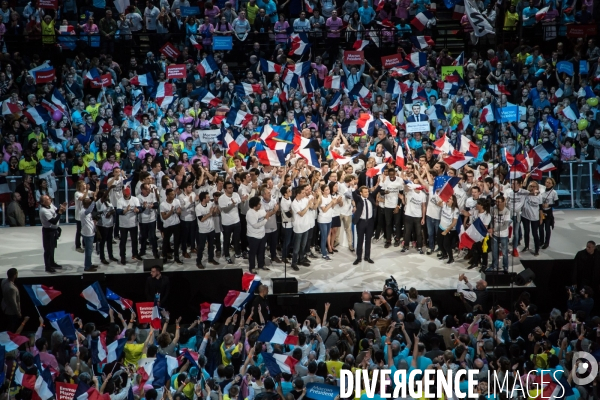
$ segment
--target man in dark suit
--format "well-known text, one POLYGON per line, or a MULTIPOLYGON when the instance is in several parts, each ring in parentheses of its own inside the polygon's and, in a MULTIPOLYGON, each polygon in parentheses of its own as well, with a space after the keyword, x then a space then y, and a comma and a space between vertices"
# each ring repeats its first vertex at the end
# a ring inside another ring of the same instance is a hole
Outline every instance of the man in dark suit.
POLYGON ((186 30, 185 23, 185 18, 181 16, 181 11, 178 7, 175 11, 175 17, 170 20, 169 30, 171 41, 175 44, 181 43, 185 37, 186 30))
POLYGON ((358 178, 358 187, 365 186, 369 189, 371 189, 377 186, 379 176, 371 177, 367 176, 366 173, 371 168, 375 167, 374 161, 370 160, 371 161, 367 161, 365 169, 359 173, 358 178))
POLYGON ((363 243, 365 247, 365 255, 364 260, 372 264, 375 262, 370 258, 371 240, 373 236, 376 218, 375 218, 377 210, 376 201, 376 197, 380 190, 378 184, 371 193, 366 186, 361 186, 356 190, 350 193, 355 203, 355 211, 353 215, 352 221, 356 228, 357 233, 356 250, 357 257, 353 265, 358 265, 362 259, 363 243))

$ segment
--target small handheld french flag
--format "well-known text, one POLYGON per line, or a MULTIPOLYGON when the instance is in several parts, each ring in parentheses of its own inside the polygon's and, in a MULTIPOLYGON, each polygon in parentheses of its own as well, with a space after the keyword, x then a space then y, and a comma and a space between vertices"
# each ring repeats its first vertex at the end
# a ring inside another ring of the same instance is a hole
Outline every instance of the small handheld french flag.
POLYGON ((128 309, 132 309, 134 303, 130 300, 122 297, 118 295, 109 289, 107 287, 106 292, 106 298, 114 301, 119 304, 120 307, 124 310, 128 309))
POLYGON ((87 308, 93 311, 97 311, 102 314, 105 318, 108 317, 108 314, 110 307, 106 298, 98 282, 94 282, 93 284, 89 286, 80 294, 86 301, 87 308))
POLYGON ((282 373, 293 374, 295 373, 295 366, 298 361, 292 357, 281 354, 275 354, 263 352, 261 354, 263 358, 264 363, 271 376, 275 376, 282 373))
POLYGON ((241 309, 249 300, 252 295, 251 293, 246 293, 233 290, 230 290, 226 296, 224 300, 224 305, 227 307, 232 307, 237 309, 241 309))
POLYGON ((200 304, 201 317, 202 321, 209 321, 211 322, 217 320, 219 317, 223 308, 221 304, 204 302, 200 304))
POLYGON ((44 306, 48 304, 55 298, 61 294, 61 292, 53 289, 52 287, 48 287, 44 285, 23 285, 28 294, 31 298, 35 306, 44 306))
POLYGON ((73 321, 70 314, 68 314, 63 311, 58 311, 46 315, 46 319, 49 320, 52 327, 63 335, 71 340, 77 340, 76 332, 73 323, 73 321))
POLYGON ((259 275, 250 273, 245 271, 242 277, 242 290, 245 290, 250 293, 254 293, 256 289, 260 284, 261 282, 261 278, 259 275))
POLYGON ((261 332, 257 340, 261 342, 268 342, 278 344, 283 344, 298 345, 298 336, 289 335, 277 327, 275 323, 268 321, 261 332))
POLYGON ((481 220, 482 219, 477 218, 472 225, 470 225, 466 231, 460 235, 459 242, 459 248, 467 248, 471 249, 474 243, 482 241, 488 234, 487 229, 481 220))

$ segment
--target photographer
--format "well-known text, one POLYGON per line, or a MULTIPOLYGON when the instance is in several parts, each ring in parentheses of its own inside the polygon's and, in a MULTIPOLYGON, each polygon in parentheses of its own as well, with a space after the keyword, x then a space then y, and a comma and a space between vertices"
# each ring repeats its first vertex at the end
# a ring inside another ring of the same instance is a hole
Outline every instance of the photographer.
POLYGON ((586 318, 589 319, 592 314, 591 313, 594 306, 593 289, 589 286, 584 286, 577 294, 576 287, 567 287, 569 298, 567 302, 567 307, 575 313, 578 311, 584 311, 586 314, 586 318))

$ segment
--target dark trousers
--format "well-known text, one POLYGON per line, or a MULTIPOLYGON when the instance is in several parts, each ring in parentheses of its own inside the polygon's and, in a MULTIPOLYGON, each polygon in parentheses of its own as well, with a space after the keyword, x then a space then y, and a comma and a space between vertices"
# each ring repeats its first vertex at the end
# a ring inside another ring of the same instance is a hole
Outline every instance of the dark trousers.
POLYGON ((114 227, 114 238, 116 239, 120 237, 120 221, 119 223, 120 218, 115 218, 114 227))
POLYGON ((131 237, 132 245, 132 256, 138 257, 139 253, 138 252, 138 227, 136 226, 132 228, 120 228, 120 240, 119 244, 120 256, 121 260, 126 258, 126 248, 127 238, 128 232, 131 237))
POLYGON ((147 242, 150 242, 152 249, 153 256, 158 254, 158 248, 156 232, 156 221, 153 222, 145 223, 139 223, 141 242, 141 246, 140 252, 145 254, 146 250, 147 242))
MULTIPOLYGON (((293 234, 293 228, 289 227, 290 228, 283 228, 283 236, 282 255, 283 260, 287 257, 290 252, 290 246, 292 242, 293 234)), ((286 223, 290 225, 292 224, 290 223, 286 223)))
POLYGON ((540 245, 540 240, 539 236, 540 226, 539 220, 528 220, 527 218, 521 217, 524 233, 523 238, 525 247, 529 247, 530 242, 529 238, 530 230, 531 227, 531 232, 533 236, 534 245, 534 249, 536 252, 539 251, 540 245))
POLYGON ((356 249, 356 255, 358 260, 362 260, 363 248, 364 243, 364 249, 365 259, 370 259, 371 241, 373 236, 375 219, 372 218, 368 220, 360 219, 356 225, 357 238, 356 249))
POLYGON ((204 249, 207 242, 208 242, 208 260, 214 260, 215 236, 215 232, 213 231, 208 233, 204 233, 196 232, 197 250, 197 257, 196 264, 200 264, 202 260, 204 249))
POLYGON ((249 270, 253 272, 256 267, 256 262, 258 265, 259 270, 265 267, 265 263, 266 235, 261 238, 247 237, 249 244, 249 270))
POLYGON ((271 259, 273 259, 277 257, 277 252, 278 234, 277 230, 273 232, 266 233, 265 239, 267 244, 268 244, 270 251, 270 255, 271 259))
POLYGON ((401 237, 402 225, 402 217, 403 211, 401 207, 398 212, 394 214, 394 208, 384 208, 385 230, 385 238, 387 242, 391 242, 394 232, 395 227, 396 236, 399 241, 401 237))
POLYGON ((81 221, 77 220, 76 221, 76 226, 75 243, 76 249, 82 248, 81 247, 81 227, 82 229, 81 221))
POLYGON ((55 250, 57 243, 57 239, 58 233, 56 229, 46 228, 42 228, 42 241, 44 252, 43 254, 45 267, 47 269, 52 268, 56 263, 54 258, 55 250))
POLYGON ((442 235, 442 231, 438 226, 437 231, 437 243, 440 250, 443 256, 448 256, 450 260, 453 260, 453 247, 458 234, 455 230, 449 232, 445 235, 442 235))
POLYGON ((232 225, 223 225, 223 254, 226 258, 230 258, 230 253, 229 251, 232 239, 233 241, 234 250, 236 255, 241 255, 240 248, 240 241, 241 223, 239 222, 232 225))
POLYGON ((411 239, 413 232, 416 234, 417 249, 422 249, 422 228, 421 223, 422 217, 413 217, 404 215, 404 224, 405 232, 404 239, 405 243, 404 244, 404 248, 408 248, 410 244, 411 239))
MULTIPOLYGON (((248 248, 248 242, 246 233, 247 231, 247 226, 246 215, 240 213, 240 236, 236 241, 235 237, 234 240, 239 243, 241 238, 241 251, 243 252, 247 252, 248 248)), ((235 248, 235 251, 239 256, 240 252, 239 248, 235 248)), ((234 242, 234 247, 235 247, 235 243, 234 242)))
POLYGON ((213 239, 215 244, 215 247, 217 251, 221 252, 222 248, 221 247, 221 233, 219 232, 215 232, 211 235, 213 235, 213 239))
POLYGON ((549 246, 550 241, 553 222, 553 215, 552 217, 546 216, 542 222, 539 226, 539 234, 540 244, 547 246, 549 246))
POLYGON ((177 261, 179 258, 180 236, 180 224, 176 224, 168 227, 164 227, 164 232, 162 249, 162 253, 163 259, 167 259, 167 255, 170 249, 170 244, 171 236, 173 236, 174 243, 173 247, 174 257, 177 261))
POLYGON ((306 244, 304 248, 304 252, 305 256, 311 252, 311 248, 310 250, 312 240, 314 236, 314 230, 316 226, 315 224, 315 227, 313 227, 308 230, 308 234, 306 244))
POLYGON ((181 247, 182 253, 187 253, 187 249, 188 245, 192 250, 196 247, 196 243, 195 238, 197 229, 197 223, 194 219, 194 221, 181 221, 181 247))
POLYGON ((99 246, 100 260, 106 260, 105 253, 105 248, 106 246, 109 258, 113 258, 113 249, 112 245, 113 231, 113 227, 108 227, 100 226, 101 240, 99 246))
MULTIPOLYGON (((472 260, 474 264, 478 265, 480 264, 483 268, 487 267, 488 261, 488 252, 483 252, 483 242, 477 242, 473 244, 471 251, 472 251, 472 260)), ((488 240, 488 251, 491 247, 490 238, 488 240)))
POLYGON ((24 213, 28 220, 29 226, 36 226, 36 214, 38 214, 38 213, 35 208, 36 207, 26 207, 28 208, 23 208, 24 213))
POLYGON ((386 224, 385 217, 386 219, 385 213, 385 209, 381 207, 377 207, 377 217, 375 223, 376 225, 374 229, 375 229, 375 238, 378 239, 383 235, 385 235, 386 224))

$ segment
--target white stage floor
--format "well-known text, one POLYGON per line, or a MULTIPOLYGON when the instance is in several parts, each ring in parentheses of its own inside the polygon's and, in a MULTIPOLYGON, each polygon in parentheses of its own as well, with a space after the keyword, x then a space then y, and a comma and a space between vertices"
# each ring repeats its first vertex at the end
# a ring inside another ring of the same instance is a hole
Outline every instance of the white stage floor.
MULTIPOLYGON (((312 261, 311 267, 300 267, 300 272, 295 272, 288 267, 288 275, 296 277, 299 282, 299 290, 306 293, 353 292, 365 290, 381 290, 384 280, 393 275, 401 286, 412 287, 425 290, 455 288, 458 275, 464 272, 473 282, 481 275, 475 270, 467 270, 466 262, 459 260, 449 265, 438 260, 435 255, 419 255, 413 248, 407 253, 400 253, 400 248, 392 247, 384 249, 382 240, 372 245, 372 257, 376 264, 363 263, 352 266, 356 256, 346 248, 339 247, 339 252, 332 256, 332 261, 326 262, 320 258, 312 261)), ((532 254, 522 254, 521 259, 571 259, 576 252, 584 248, 587 241, 594 240, 600 244, 600 211, 594 210, 555 211, 556 225, 552 235, 551 246, 537 257, 532 254)), ((42 252, 41 227, 0 228, 0 277, 4 279, 6 270, 12 267, 18 268, 20 277, 48 276, 44 271, 42 252)), ((56 253, 56 261, 65 268, 55 275, 79 275, 83 273, 83 255, 74 250, 75 225, 62 226, 63 230, 56 253)), ((93 254, 93 262, 101 267, 97 271, 109 274, 132 273, 143 273, 142 263, 131 262, 128 247, 128 263, 125 267, 115 262, 107 266, 100 264, 98 257, 93 254)), ((284 277, 284 264, 269 265, 268 259, 266 264, 272 270, 259 272, 264 282, 269 285, 271 278, 284 277)), ((165 265, 165 271, 198 271, 194 259, 185 259, 182 266, 172 263, 165 265)), ((210 268, 239 268, 248 269, 248 261, 241 259, 235 260, 235 264, 229 267, 221 257, 221 265, 210 268)), ((514 258, 514 273, 524 270, 518 258, 514 258)), ((118 244, 113 246, 116 256, 118 252, 118 244)))

